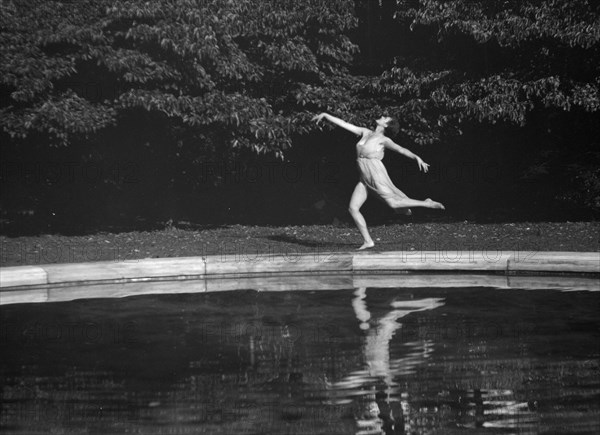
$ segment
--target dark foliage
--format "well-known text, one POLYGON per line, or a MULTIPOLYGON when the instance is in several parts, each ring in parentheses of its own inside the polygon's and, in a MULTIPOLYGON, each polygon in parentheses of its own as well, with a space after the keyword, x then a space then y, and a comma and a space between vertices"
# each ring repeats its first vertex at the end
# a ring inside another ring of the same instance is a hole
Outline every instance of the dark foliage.
POLYGON ((400 120, 400 132, 394 139, 444 168, 474 162, 480 169, 498 163, 501 174, 495 186, 447 184, 425 193, 422 178, 406 188, 410 196, 435 196, 456 206, 448 212, 457 217, 475 212, 481 216, 520 202, 520 208, 600 210, 600 159, 598 145, 600 6, 587 0, 505 1, 327 1, 191 0, 181 1, 76 1, 21 0, 2 3, 0 42, 3 213, 28 209, 46 223, 59 213, 65 222, 77 215, 85 221, 101 222, 121 216, 168 219, 189 216, 202 220, 259 220, 269 216, 264 208, 275 203, 290 211, 271 214, 275 220, 321 216, 326 220, 345 212, 345 191, 353 185, 351 137, 343 133, 317 135, 310 116, 324 110, 366 127, 384 112, 400 120), (314 169, 311 182, 284 184, 273 180, 227 186, 226 177, 234 177, 253 165, 270 168, 278 163, 314 169), (314 183, 314 172, 327 166, 338 175, 334 183, 314 183), (312 206, 324 201, 331 210, 316 215, 312 206), (68 178, 63 172, 67 167, 85 174, 68 178), (89 176, 90 164, 102 168, 89 176))

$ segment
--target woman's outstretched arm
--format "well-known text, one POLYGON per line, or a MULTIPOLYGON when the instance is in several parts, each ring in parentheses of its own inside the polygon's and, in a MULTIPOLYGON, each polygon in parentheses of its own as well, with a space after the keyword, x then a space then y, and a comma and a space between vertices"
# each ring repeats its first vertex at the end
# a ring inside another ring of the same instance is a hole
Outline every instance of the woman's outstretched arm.
POLYGON ((390 139, 385 137, 384 146, 387 148, 395 151, 409 158, 416 160, 420 169, 427 173, 430 165, 426 163, 418 156, 409 150, 397 144, 390 139))
POLYGON ((353 133, 358 135, 362 135, 370 131, 369 129, 361 127, 356 126, 345 121, 341 119, 326 113, 322 113, 315 116, 311 119, 314 120, 318 123, 320 121, 324 118, 333 123, 353 133))

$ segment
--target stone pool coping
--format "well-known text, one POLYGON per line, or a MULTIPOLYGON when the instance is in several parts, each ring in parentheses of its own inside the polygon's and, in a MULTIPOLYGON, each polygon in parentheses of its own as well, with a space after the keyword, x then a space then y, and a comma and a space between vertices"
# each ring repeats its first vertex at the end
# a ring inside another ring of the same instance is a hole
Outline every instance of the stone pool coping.
POLYGON ((138 281, 199 279, 206 278, 247 278, 273 275, 345 273, 353 274, 376 273, 445 272, 480 272, 511 275, 544 273, 549 274, 565 273, 586 274, 600 274, 600 252, 483 251, 401 251, 383 252, 364 251, 360 252, 319 252, 289 255, 281 253, 257 254, 253 256, 235 254, 195 257, 157 258, 137 260, 127 260, 66 264, 54 264, 6 267, 0 268, 0 290, 36 286, 56 286, 68 284, 120 283, 138 281))
POLYGON ((121 297, 146 294, 205 292, 244 289, 256 289, 260 291, 311 290, 320 289, 344 289, 362 287, 479 287, 575 290, 600 290, 600 252, 557 252, 445 251, 368 252, 318 252, 300 255, 262 254, 252 257, 234 254, 198 257, 160 258, 136 260, 7 267, 0 268, 0 305, 19 303, 64 301, 85 298, 121 297), (567 282, 556 275, 565 274, 576 275, 567 282), (436 279, 426 274, 436 273, 436 279))

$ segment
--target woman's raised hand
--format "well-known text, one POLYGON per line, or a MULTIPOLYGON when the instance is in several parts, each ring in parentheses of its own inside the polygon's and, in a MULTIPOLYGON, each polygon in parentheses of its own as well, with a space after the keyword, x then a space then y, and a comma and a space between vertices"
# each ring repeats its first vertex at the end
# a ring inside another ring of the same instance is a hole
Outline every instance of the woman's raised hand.
POLYGON ((326 114, 325 113, 321 113, 315 116, 310 120, 318 122, 317 123, 317 124, 321 121, 326 114))
POLYGON ((417 162, 420 170, 421 170, 426 173, 427 173, 429 168, 429 164, 425 163, 421 158, 417 158, 417 162))

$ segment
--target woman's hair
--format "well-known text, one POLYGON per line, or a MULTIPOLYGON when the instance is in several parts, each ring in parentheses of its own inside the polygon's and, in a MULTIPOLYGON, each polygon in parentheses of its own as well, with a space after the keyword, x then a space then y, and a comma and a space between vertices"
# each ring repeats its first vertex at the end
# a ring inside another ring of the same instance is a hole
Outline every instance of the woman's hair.
POLYGON ((397 135, 399 133, 400 127, 399 123, 395 118, 391 118, 389 122, 388 120, 387 126, 385 130, 386 135, 389 136, 393 137, 397 135))

